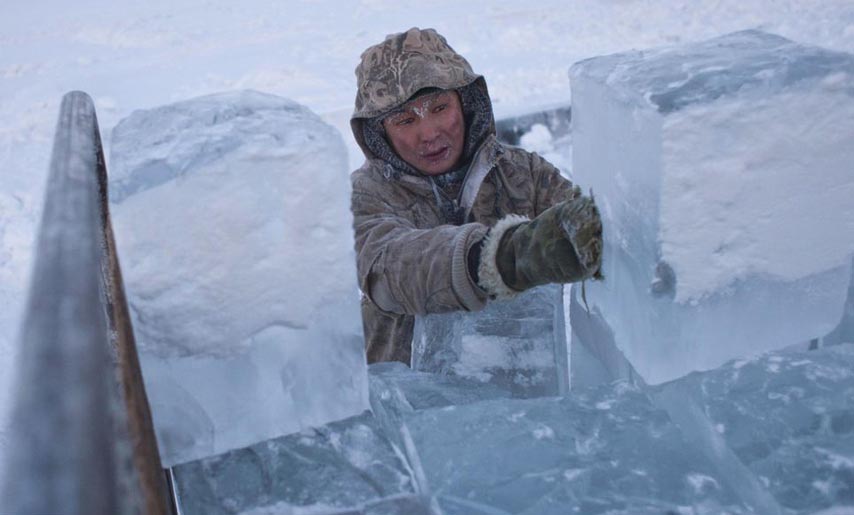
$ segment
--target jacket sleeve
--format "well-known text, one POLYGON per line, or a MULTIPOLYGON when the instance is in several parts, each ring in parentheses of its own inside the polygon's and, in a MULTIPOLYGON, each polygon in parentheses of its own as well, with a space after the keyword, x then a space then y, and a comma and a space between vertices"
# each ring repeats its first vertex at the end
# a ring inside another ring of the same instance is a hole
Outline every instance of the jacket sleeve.
POLYGON ((557 168, 536 153, 531 153, 531 171, 534 182, 534 206, 535 216, 537 216, 550 207, 566 199, 566 194, 573 188, 573 183, 568 179, 562 176, 557 168))
POLYGON ((354 180, 351 203, 353 213, 358 275, 360 288, 378 308, 391 313, 412 314, 436 313, 462 309, 471 311, 482 309, 486 301, 486 294, 477 285, 469 274, 467 264, 468 250, 485 236, 488 228, 478 222, 460 226, 444 225, 429 229, 419 229, 379 195, 360 187, 359 181, 354 180))

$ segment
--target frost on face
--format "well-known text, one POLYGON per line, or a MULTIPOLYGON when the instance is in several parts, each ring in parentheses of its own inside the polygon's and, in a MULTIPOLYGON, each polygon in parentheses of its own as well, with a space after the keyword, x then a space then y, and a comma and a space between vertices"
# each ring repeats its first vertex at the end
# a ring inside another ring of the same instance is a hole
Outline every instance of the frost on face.
POLYGON ((412 113, 419 117, 420 119, 424 119, 438 99, 434 97, 435 98, 428 98, 422 101, 419 106, 412 106, 412 113))
POLYGON ((435 105, 447 100, 447 92, 444 91, 432 94, 414 100, 388 115, 385 120, 393 126, 398 126, 406 121, 407 116, 415 116, 421 120, 425 119, 432 111, 435 105))

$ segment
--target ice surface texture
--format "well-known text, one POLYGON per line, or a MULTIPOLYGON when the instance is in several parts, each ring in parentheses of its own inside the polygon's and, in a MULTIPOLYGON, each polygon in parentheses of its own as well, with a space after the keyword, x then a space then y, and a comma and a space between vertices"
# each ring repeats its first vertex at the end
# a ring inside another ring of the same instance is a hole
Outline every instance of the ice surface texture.
POLYGON ((491 301, 484 310, 477 312, 457 312, 419 316, 416 320, 412 365, 417 370, 467 378, 495 385, 519 397, 553 396, 567 393, 569 379, 566 328, 563 305, 563 289, 561 285, 548 285, 529 290, 511 300, 491 301))
POLYGON ((620 54, 583 61, 572 67, 574 172, 578 183, 593 189, 605 219, 604 282, 588 285, 589 305, 605 319, 619 347, 645 380, 656 384, 695 370, 715 367, 730 359, 825 335, 839 323, 849 282, 854 241, 854 73, 854 56, 800 45, 759 31, 747 31, 677 48, 620 54))
POLYGON ((382 513, 385 505, 389 513, 420 513, 403 508, 423 505, 416 495, 416 487, 400 451, 391 445, 369 412, 324 427, 278 438, 217 456, 176 466, 173 471, 182 512, 186 515, 313 513, 382 513), (396 511, 388 507, 402 508, 396 511))
POLYGON ((692 513, 697 515, 754 513, 805 514, 832 507, 854 506, 854 345, 846 344, 809 351, 788 350, 739 361, 653 387, 621 381, 576 390, 566 398, 517 399, 499 386, 468 378, 415 371, 397 362, 369 366, 371 413, 367 414, 174 468, 183 513, 239 514, 306 513, 317 515, 398 513, 460 515, 601 513, 638 514, 692 513), (676 400, 696 407, 695 420, 672 411, 676 400), (713 438, 703 438, 702 431, 712 432, 713 438))
POLYGON ((577 392, 566 398, 512 399, 494 386, 463 378, 443 377, 411 371, 400 365, 371 365, 371 406, 392 439, 401 441, 422 493, 431 496, 444 514, 472 514, 663 513, 683 507, 694 507, 701 513, 741 513, 746 511, 734 492, 717 476, 715 467, 696 449, 688 445, 676 425, 637 388, 623 382, 577 392))
POLYGON ((781 352, 729 363, 718 369, 702 374, 696 373, 664 385, 660 389, 689 396, 707 417, 713 428, 744 465, 752 471, 783 508, 798 513, 808 513, 833 506, 854 506, 854 344, 843 344, 814 351, 781 352))
POLYGON ((133 114, 117 126, 112 134, 111 190, 119 201, 111 208, 148 392, 165 466, 214 454, 360 413, 367 407, 367 380, 354 267, 346 151, 338 133, 307 109, 289 100, 249 91, 208 96, 133 114))
MULTIPOLYGON (((851 281, 848 290, 848 295, 839 325, 832 331, 822 339, 824 345, 832 345, 842 343, 854 343, 854 273, 852 273, 851 281)), ((851 269, 854 270, 854 264, 851 269)))

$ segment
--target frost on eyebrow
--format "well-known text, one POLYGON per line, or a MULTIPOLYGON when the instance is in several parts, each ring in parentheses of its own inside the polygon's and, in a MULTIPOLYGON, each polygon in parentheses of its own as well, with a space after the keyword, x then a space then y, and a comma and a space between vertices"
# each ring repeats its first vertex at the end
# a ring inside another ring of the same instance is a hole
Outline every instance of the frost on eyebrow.
POLYGON ((414 100, 411 105, 404 109, 411 112, 422 119, 427 115, 434 104, 441 101, 445 100, 447 92, 445 90, 422 98, 414 100))
POLYGON ((415 99, 387 114, 383 120, 393 124, 397 120, 402 116, 408 114, 412 114, 423 120, 430 111, 434 104, 446 100, 446 91, 440 92, 415 99))
POLYGON ((420 106, 413 106, 412 111, 415 115, 422 119, 424 118, 429 111, 432 105, 435 101, 435 99, 428 99, 423 101, 420 106))

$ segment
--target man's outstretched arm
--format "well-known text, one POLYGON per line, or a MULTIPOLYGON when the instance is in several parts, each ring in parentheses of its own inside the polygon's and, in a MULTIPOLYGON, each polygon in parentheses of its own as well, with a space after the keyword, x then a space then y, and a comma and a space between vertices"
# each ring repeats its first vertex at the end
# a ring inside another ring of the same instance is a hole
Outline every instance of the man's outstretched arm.
POLYGON ((482 309, 487 299, 486 293, 478 286, 468 269, 467 257, 472 247, 482 241, 489 229, 483 224, 473 223, 460 226, 444 225, 429 229, 419 229, 405 217, 395 214, 395 210, 382 199, 361 189, 354 183, 351 206, 353 211, 358 274, 360 289, 381 309, 390 313, 419 314, 464 310, 472 311, 482 309))

